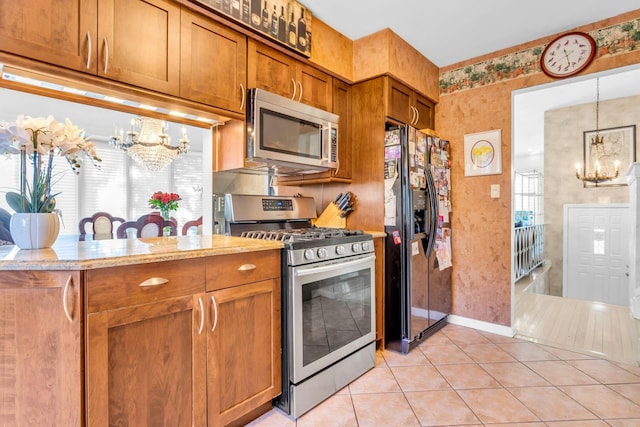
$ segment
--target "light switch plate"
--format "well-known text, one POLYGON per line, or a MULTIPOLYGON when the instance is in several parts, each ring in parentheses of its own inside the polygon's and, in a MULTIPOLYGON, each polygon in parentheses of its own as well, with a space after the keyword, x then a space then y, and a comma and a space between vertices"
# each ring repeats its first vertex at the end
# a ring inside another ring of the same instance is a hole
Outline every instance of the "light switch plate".
POLYGON ((500 196, 500 184, 492 184, 491 186, 490 195, 491 193, 491 198, 499 198, 500 196))

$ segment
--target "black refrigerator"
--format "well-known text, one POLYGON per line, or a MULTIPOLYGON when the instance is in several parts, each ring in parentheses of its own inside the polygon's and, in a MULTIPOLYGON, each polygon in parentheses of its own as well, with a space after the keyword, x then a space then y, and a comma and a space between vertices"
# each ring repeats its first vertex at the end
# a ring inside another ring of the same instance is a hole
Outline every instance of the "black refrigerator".
POLYGON ((385 242, 385 322, 384 339, 386 348, 405 353, 445 325, 451 309, 451 255, 450 146, 449 142, 406 125, 402 126, 387 124, 385 135, 385 163, 384 168, 385 196, 384 200, 386 241, 385 242))

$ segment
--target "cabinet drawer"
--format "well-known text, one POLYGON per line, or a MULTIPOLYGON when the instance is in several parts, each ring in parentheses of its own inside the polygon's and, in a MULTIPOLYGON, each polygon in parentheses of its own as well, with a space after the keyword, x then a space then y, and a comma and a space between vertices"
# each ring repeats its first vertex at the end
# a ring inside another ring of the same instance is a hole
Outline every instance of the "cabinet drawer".
POLYGON ((204 259, 193 259, 151 263, 91 270, 87 271, 87 303, 89 312, 95 312, 147 303, 170 298, 195 294, 204 290, 205 274, 204 259))
POLYGON ((218 256, 211 257, 207 259, 206 270, 206 275, 207 291, 225 288, 242 284, 250 283, 273 278, 280 277, 280 250, 276 251, 262 251, 238 254, 218 256))

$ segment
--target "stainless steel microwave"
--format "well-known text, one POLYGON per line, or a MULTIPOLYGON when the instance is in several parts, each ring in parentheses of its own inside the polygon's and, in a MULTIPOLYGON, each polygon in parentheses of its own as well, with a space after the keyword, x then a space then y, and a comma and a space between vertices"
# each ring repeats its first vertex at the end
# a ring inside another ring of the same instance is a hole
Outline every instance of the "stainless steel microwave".
POLYGON ((247 116, 247 155, 246 164, 250 166, 265 166, 273 167, 274 171, 281 174, 293 173, 297 174, 324 171, 339 166, 338 151, 338 127, 339 117, 332 113, 259 89, 254 88, 248 91, 247 116))

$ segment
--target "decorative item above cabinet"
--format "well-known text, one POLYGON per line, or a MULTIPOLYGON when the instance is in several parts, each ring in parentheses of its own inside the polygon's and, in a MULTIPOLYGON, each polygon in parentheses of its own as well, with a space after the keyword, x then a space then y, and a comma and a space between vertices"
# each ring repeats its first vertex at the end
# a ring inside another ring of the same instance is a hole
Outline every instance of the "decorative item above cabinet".
POLYGON ((253 30, 275 42, 304 55, 310 58, 311 52, 312 13, 296 0, 273 0, 268 3, 261 0, 190 0, 193 2, 210 8, 245 27, 253 30))

